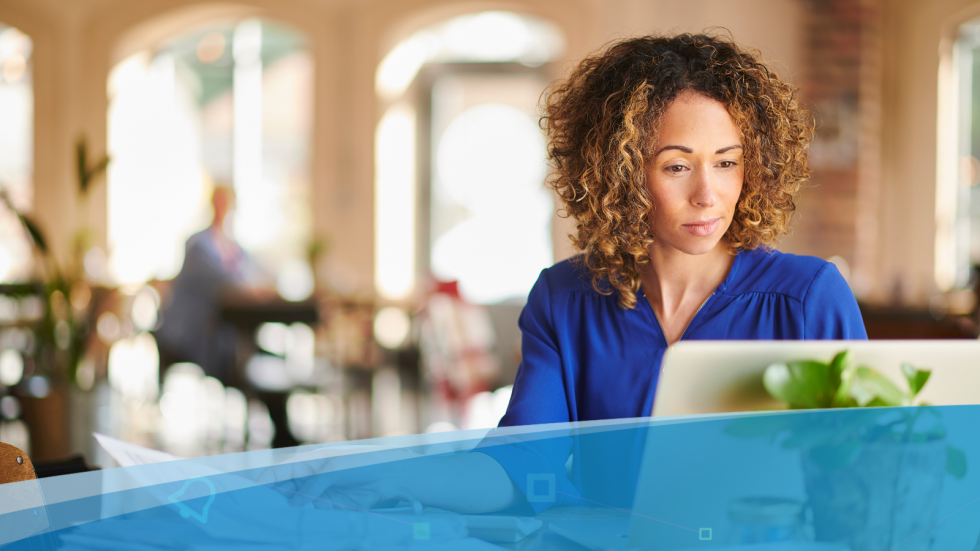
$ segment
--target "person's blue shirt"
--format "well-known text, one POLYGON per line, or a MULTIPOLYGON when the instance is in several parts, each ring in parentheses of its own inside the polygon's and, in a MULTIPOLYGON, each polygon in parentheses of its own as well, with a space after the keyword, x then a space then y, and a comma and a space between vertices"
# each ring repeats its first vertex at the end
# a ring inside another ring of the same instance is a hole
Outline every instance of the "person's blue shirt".
MULTIPOLYGON (((519 322, 522 333, 522 358, 507 411, 500 423, 501 427, 522 425, 644 417, 651 414, 662 358, 668 344, 653 311, 641 290, 634 309, 619 307, 617 294, 602 295, 591 286, 591 279, 583 263, 572 258, 543 271, 531 291, 519 322)), ((708 340, 867 339, 866 331, 855 297, 834 264, 815 258, 758 249, 737 254, 727 277, 702 306, 682 335, 681 340, 708 340)), ((512 456, 507 446, 479 450, 498 459, 518 487, 525 491, 527 472, 555 472, 565 460, 548 451, 541 463, 523 454, 512 456)), ((569 450, 554 452, 566 458, 569 450)))
MULTIPOLYGON (((518 323, 522 331, 522 359, 508 410, 499 425, 504 426, 641 417, 651 414, 662 357, 668 344, 653 311, 641 290, 638 294, 636 307, 630 310, 619 307, 617 294, 603 295, 591 287, 591 279, 582 263, 569 259, 543 271, 532 290, 518 323)), ((682 335, 681 340, 867 339, 865 327, 855 298, 834 264, 820 259, 757 249, 737 255, 726 279, 705 302, 682 335)))

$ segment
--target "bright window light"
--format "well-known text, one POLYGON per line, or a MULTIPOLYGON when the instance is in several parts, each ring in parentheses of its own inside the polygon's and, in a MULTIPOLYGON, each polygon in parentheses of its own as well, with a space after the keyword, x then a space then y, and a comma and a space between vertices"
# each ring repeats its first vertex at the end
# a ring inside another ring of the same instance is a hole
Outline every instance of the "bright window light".
POLYGON ((395 300, 407 298, 414 291, 415 279, 415 111, 405 106, 396 106, 389 109, 382 119, 377 129, 375 148, 376 161, 375 210, 375 281, 377 290, 384 298, 395 300))
POLYGON ((237 197, 234 225, 234 236, 247 248, 264 248, 281 233, 282 217, 268 211, 265 206, 279 204, 279 189, 273 185, 267 185, 263 179, 263 67, 261 58, 262 40, 262 28, 258 20, 247 20, 236 26, 234 33, 234 149, 234 179, 237 197))
POLYGON ((117 66, 110 77, 109 152, 113 159, 108 172, 108 238, 110 246, 109 269, 116 282, 126 285, 138 284, 154 277, 172 277, 179 270, 183 257, 184 241, 197 220, 203 182, 199 162, 199 144, 194 106, 187 87, 179 84, 173 56, 161 55, 151 61, 146 53, 134 55, 117 66))
POLYGON ((544 139, 534 120, 525 113, 509 105, 489 103, 474 106, 455 117, 440 138, 436 153, 436 176, 433 211, 462 207, 462 217, 435 236, 431 257, 431 268, 437 278, 448 281, 457 280, 462 294, 475 303, 492 303, 526 295, 542 269, 553 261, 550 232, 550 219, 553 208, 552 198, 542 184, 546 171, 544 139))
POLYGON ((439 142, 436 154, 438 180, 451 198, 472 212, 498 214, 520 204, 519 198, 528 193, 537 194, 545 175, 546 168, 544 139, 534 120, 523 112, 511 106, 497 103, 486 103, 470 108, 456 117, 447 128, 439 142))

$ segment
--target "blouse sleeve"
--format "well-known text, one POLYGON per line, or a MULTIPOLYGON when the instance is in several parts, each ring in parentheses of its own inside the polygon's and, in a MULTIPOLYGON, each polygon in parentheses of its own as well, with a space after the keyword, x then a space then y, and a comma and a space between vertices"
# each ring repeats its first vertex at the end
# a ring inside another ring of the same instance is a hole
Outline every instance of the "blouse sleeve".
MULTIPOLYGON (((571 421, 566 394, 560 354, 551 309, 551 292, 548 285, 548 275, 545 269, 534 286, 519 320, 519 326, 522 331, 522 358, 515 381, 512 396, 506 413, 499 423, 500 427, 562 423, 571 421)), ((475 451, 489 455, 499 463, 536 513, 540 512, 556 503, 577 503, 578 491, 567 478, 565 465, 569 457, 573 442, 568 430, 551 427, 547 431, 525 433, 521 435, 500 436, 492 431, 475 451)))
POLYGON ((499 426, 512 426, 565 422, 571 421, 562 372, 562 365, 553 318, 548 273, 544 270, 531 291, 527 303, 520 316, 518 325, 521 330, 521 361, 517 374, 511 399, 506 413, 499 426))
POLYGON ((834 264, 828 262, 818 270, 804 296, 803 304, 804 320, 804 334, 806 339, 849 340, 867 340, 867 335, 862 316, 854 295, 834 264))

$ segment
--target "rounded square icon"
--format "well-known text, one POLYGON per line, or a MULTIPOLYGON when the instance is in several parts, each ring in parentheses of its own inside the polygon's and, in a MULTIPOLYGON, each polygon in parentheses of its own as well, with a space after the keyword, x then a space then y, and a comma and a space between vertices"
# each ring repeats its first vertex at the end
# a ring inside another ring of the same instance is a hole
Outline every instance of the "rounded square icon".
POLYGON ((699 528, 699 540, 712 540, 712 528, 699 528))
POLYGON ((413 523, 413 540, 426 540, 430 539, 430 523, 425 522, 423 523, 413 523))
POLYGON ((528 502, 555 502, 555 475, 550 473, 542 474, 527 474, 527 488, 526 495, 528 502))

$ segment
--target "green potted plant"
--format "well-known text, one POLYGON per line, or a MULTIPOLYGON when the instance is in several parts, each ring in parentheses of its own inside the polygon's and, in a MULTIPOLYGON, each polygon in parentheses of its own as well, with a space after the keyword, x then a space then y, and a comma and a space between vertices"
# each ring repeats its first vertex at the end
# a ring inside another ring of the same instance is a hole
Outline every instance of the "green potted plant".
POLYGON ((850 351, 842 351, 828 363, 813 360, 771 364, 765 371, 762 382, 769 393, 792 409, 867 408, 833 414, 807 413, 773 416, 764 422, 747 420, 730 425, 728 433, 743 436, 770 435, 784 447, 801 451, 804 479, 816 540, 845 543, 854 551, 886 550, 901 543, 905 551, 925 551, 931 548, 931 536, 922 532, 935 522, 944 476, 965 477, 967 467, 964 453, 948 445, 939 409, 914 403, 932 373, 906 364, 901 367, 908 388, 904 390, 872 367, 854 365, 850 351))
MULTIPOLYGON (((88 230, 82 229, 74 235, 71 253, 67 263, 58 262, 42 229, 29 213, 20 211, 0 183, 0 200, 18 220, 33 247, 35 260, 33 282, 10 287, 13 294, 39 297, 43 306, 41 316, 31 327, 34 337, 32 350, 27 352, 33 366, 31 374, 44 376, 49 382, 46 394, 23 394, 24 418, 30 428, 34 456, 38 459, 53 459, 63 457, 68 451, 69 388, 76 386, 78 371, 93 325, 92 315, 95 310, 92 291, 84 277, 83 259, 89 245, 88 230)), ((76 142, 77 194, 79 208, 83 210, 92 184, 104 174, 110 159, 104 156, 92 164, 89 159, 85 139, 81 138, 76 142)))
MULTIPOLYGON (((34 248, 39 264, 36 271, 45 308, 44 316, 36 332, 40 344, 37 356, 39 370, 57 380, 63 378, 72 383, 76 382, 77 368, 83 354, 91 323, 89 319, 91 291, 84 280, 83 259, 89 244, 88 231, 84 229, 78 231, 74 237, 72 253, 69 263, 63 267, 52 255, 48 242, 41 229, 31 216, 17 209, 5 191, 0 188, 0 198, 11 212, 18 218, 34 248), (86 300, 79 300, 79 295, 86 300)), ((76 142, 76 172, 79 202, 84 205, 94 181, 105 173, 110 159, 104 156, 93 164, 89 162, 86 141, 83 137, 76 142)))

